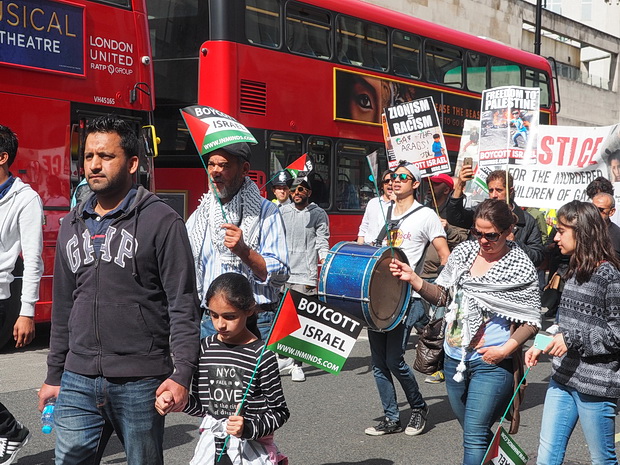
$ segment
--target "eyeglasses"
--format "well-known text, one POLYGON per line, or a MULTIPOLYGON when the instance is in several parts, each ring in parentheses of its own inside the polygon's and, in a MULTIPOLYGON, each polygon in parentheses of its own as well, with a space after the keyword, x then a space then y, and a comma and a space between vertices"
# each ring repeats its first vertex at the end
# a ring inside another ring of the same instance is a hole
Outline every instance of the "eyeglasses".
POLYGON ((489 242, 497 242, 505 230, 498 233, 496 232, 487 233, 483 233, 474 228, 471 228, 470 231, 472 235, 473 236, 477 239, 479 240, 482 238, 489 242))
POLYGON ((599 211, 599 212, 604 213, 605 213, 610 210, 611 210, 611 208, 597 207, 599 211))
POLYGON ((408 180, 409 179, 413 180, 414 179, 412 176, 405 173, 391 173, 390 176, 391 180, 399 180, 400 182, 404 182, 408 180))
POLYGON ((382 180, 382 184, 387 184, 393 181, 392 180, 392 179, 389 178, 387 179, 382 180))
POLYGON ((297 186, 293 192, 298 192, 302 194, 309 191, 310 190, 300 185, 298 186, 297 186))

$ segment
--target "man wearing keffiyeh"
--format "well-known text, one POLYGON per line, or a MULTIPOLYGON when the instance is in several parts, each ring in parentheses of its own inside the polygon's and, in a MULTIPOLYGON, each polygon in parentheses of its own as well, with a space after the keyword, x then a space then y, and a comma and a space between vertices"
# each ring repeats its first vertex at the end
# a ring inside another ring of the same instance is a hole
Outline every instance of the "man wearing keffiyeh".
MULTIPOLYGON (((213 279, 226 272, 237 272, 247 277, 252 285, 255 299, 261 309, 258 318, 258 326, 264 338, 272 323, 279 291, 289 277, 288 259, 283 222, 277 206, 262 197, 256 184, 247 176, 250 169, 250 146, 246 143, 233 143, 206 154, 210 189, 202 198, 199 206, 186 222, 195 263, 198 293, 204 308, 204 295, 213 279)), ((203 316, 201 327, 201 338, 216 333, 209 319, 203 316)))

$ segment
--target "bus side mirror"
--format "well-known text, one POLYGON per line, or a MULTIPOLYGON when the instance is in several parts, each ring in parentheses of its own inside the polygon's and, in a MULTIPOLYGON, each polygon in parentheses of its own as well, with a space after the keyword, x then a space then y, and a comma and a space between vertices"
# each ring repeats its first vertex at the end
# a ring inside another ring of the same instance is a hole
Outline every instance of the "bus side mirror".
POLYGON ((157 137, 156 132, 154 125, 147 125, 142 127, 142 137, 144 144, 145 152, 147 157, 158 157, 158 144, 160 143, 160 139, 157 137))

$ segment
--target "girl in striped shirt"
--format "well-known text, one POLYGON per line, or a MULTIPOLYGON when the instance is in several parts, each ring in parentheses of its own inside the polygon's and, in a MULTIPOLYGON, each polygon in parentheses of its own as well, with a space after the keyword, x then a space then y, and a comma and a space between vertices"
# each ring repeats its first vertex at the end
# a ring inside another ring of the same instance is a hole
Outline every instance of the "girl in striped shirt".
MULTIPOLYGON (((184 411, 191 415, 205 417, 200 427, 201 435, 190 465, 227 465, 239 463, 257 465, 274 465, 286 464, 286 458, 280 455, 273 441, 273 433, 287 421, 290 415, 283 395, 276 358, 273 352, 267 350, 263 351, 264 342, 257 338, 246 326, 247 319, 254 314, 256 307, 250 283, 243 275, 235 273, 225 273, 214 280, 208 289, 206 297, 207 309, 217 333, 202 340, 198 370, 194 376, 191 393, 184 411), (243 401, 248 384, 250 386, 247 395, 243 401)), ((157 397, 156 408, 163 415, 172 409, 172 394, 164 392, 157 397)))

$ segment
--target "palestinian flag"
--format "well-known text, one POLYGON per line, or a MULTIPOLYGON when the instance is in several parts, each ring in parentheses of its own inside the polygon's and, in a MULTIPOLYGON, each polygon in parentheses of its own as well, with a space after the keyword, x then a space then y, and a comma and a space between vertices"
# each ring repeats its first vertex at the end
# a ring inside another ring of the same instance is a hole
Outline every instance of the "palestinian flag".
POLYGON ((493 440, 486 455, 482 465, 525 465, 529 458, 522 449, 506 431, 500 425, 494 436, 493 440))
POLYGON ((268 340, 267 346, 274 344, 301 328, 301 326, 295 305, 290 292, 286 292, 282 305, 275 321, 268 340))
POLYGON ((311 157, 306 153, 305 153, 288 165, 285 169, 289 171, 293 178, 297 178, 300 172, 307 174, 313 169, 313 165, 311 157))
POLYGON ((199 153, 202 155, 235 143, 245 142, 255 144, 258 142, 246 127, 230 116, 211 107, 197 105, 193 105, 180 109, 181 114, 188 128, 193 141, 199 153))

